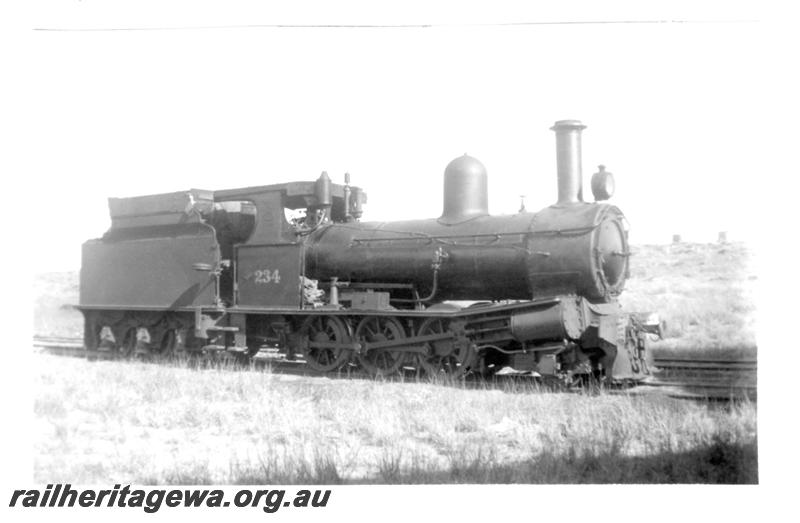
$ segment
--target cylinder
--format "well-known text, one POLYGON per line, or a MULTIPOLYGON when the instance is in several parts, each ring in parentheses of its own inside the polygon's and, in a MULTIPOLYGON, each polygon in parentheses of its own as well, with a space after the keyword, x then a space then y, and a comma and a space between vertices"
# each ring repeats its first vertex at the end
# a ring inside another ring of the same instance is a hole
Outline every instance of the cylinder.
POLYGON ((522 341, 570 338, 577 339, 582 333, 580 313, 574 302, 558 302, 545 309, 518 313, 511 316, 510 325, 512 334, 517 340, 522 341))
POLYGON ((558 205, 575 203, 583 201, 582 189, 581 140, 581 131, 587 127, 578 120, 562 120, 556 122, 551 128, 556 134, 557 169, 558 177, 558 205))
POLYGON ((445 169, 443 199, 443 213, 439 221, 444 224, 456 224, 480 216, 488 216, 488 204, 487 173, 485 168, 481 162, 465 154, 451 161, 445 169))

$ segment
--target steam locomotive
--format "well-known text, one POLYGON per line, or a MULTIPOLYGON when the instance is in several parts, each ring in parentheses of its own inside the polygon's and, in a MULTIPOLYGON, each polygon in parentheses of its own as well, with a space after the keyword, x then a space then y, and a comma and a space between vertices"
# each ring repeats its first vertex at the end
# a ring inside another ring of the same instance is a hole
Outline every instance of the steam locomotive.
POLYGON ((653 327, 622 311, 617 299, 629 274, 627 224, 620 209, 604 202, 614 193, 614 178, 601 167, 591 181, 595 203, 583 202, 581 163, 581 121, 566 120, 555 122, 559 200, 539 212, 500 216, 488 215, 487 171, 478 160, 466 155, 455 159, 445 168, 443 210, 439 218, 386 223, 360 221, 367 196, 361 187, 333 183, 325 172, 316 180, 217 191, 197 190, 127 198, 109 198, 112 225, 103 237, 83 244, 79 307, 85 318, 85 345, 89 352, 120 355, 228 354, 245 360, 267 347, 323 373, 357 365, 372 375, 386 376, 411 370, 432 375, 487 374, 506 367, 571 381, 591 376, 609 381, 640 380, 650 373, 645 360, 647 334, 653 327))

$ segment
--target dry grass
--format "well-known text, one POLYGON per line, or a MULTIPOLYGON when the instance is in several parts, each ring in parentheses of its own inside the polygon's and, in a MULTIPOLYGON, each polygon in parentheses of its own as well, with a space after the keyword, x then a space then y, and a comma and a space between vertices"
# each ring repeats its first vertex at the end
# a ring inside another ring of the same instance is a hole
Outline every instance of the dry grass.
POLYGON ((77 272, 55 272, 35 275, 33 283, 34 307, 34 333, 47 336, 81 337, 83 335, 82 318, 81 313, 73 308, 79 301, 79 276, 77 272))
POLYGON ((743 243, 724 244, 696 244, 650 245, 634 247, 631 262, 631 277, 621 298, 625 310, 658 312, 666 322, 665 339, 653 344, 654 353, 673 356, 701 354, 710 357, 756 357, 754 288, 757 279, 751 264, 752 253, 743 243))
POLYGON ((221 368, 203 369, 139 363, 90 362, 39 355, 35 360, 38 378, 35 478, 39 482, 107 483, 111 482, 180 483, 469 483, 693 482, 757 483, 756 408, 754 404, 714 405, 631 395, 581 395, 534 391, 469 390, 458 386, 301 377, 221 368))

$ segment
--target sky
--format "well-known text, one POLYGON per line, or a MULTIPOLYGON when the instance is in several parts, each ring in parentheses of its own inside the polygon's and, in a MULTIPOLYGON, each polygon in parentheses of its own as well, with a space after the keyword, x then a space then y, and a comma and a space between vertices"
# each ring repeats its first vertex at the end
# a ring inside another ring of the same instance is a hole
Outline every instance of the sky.
POLYGON ((320 4, 261 9, 247 2, 86 2, 58 2, 28 15, 30 29, 24 33, 27 148, 22 177, 47 191, 36 195, 36 204, 49 218, 35 222, 35 233, 52 241, 33 245, 36 270, 67 270, 79 267, 81 242, 102 235, 109 225, 107 198, 185 190, 190 188, 219 189, 315 179, 323 170, 340 183, 345 172, 370 195, 363 219, 384 221, 435 217, 441 214, 442 173, 449 160, 468 152, 488 169, 490 213, 515 213, 524 194, 529 211, 546 207, 556 199, 554 121, 577 118, 587 125, 583 138, 584 187, 601 162, 616 176, 617 194, 613 199, 630 221, 632 243, 666 243, 677 233, 687 241, 713 242, 721 230, 732 240, 748 240, 755 234, 751 218, 741 211, 753 188, 745 182, 758 168, 758 83, 757 14, 744 2, 722 11, 679 3, 650 12, 623 1, 618 10, 568 2, 555 10, 525 9, 514 3, 408 4, 378 11, 370 3, 320 4), (366 24, 373 25, 432 24, 428 27, 265 27, 271 24, 366 24), (547 24, 541 22, 600 22, 681 20, 683 22, 547 24), (538 21, 536 25, 491 25, 538 21))

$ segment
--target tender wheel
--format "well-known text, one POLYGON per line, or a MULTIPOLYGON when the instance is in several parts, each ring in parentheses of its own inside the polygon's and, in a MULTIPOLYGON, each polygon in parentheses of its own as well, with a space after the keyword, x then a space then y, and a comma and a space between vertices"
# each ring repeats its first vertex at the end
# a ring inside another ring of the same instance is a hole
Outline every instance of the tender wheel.
POLYGON ((102 340, 102 335, 104 326, 95 321, 87 321, 84 330, 84 344, 87 351, 98 351, 100 348, 102 340))
POLYGON ((84 343, 87 353, 87 357, 93 359, 102 353, 116 353, 120 338, 116 335, 120 334, 118 325, 122 315, 106 314, 98 314, 92 313, 86 315, 84 326, 84 343))
POLYGON ((122 357, 129 357, 133 355, 135 351, 137 342, 137 327, 127 327, 121 337, 121 341, 118 341, 117 346, 118 355, 122 357))
POLYGON ((348 349, 323 346, 331 343, 342 344, 349 343, 351 340, 347 326, 343 321, 336 317, 313 316, 306 319, 301 328, 301 335, 308 338, 308 344, 304 352, 305 360, 311 368, 321 372, 330 372, 344 364, 349 358, 352 352, 348 349))
POLYGON ((156 350, 156 355, 161 358, 170 358, 175 355, 178 339, 178 334, 176 329, 165 329, 161 335, 159 343, 156 350))
MULTIPOLYGON (((398 340, 406 337, 402 326, 396 319, 388 317, 368 317, 361 320, 356 329, 355 338, 366 343, 378 343, 393 340, 398 340)), ((375 376, 388 376, 396 372, 402 367, 406 357, 406 352, 387 349, 376 349, 358 354, 358 360, 364 370, 375 376)))
MULTIPOLYGON (((427 353, 418 355, 417 359, 420 365, 429 376, 443 375, 457 377, 462 375, 468 370, 471 351, 469 344, 464 340, 459 341, 451 338, 426 342, 427 353)), ((418 336, 427 336, 446 333, 449 329, 448 320, 440 318, 428 318, 422 324, 418 332, 418 336)))
MULTIPOLYGON (((92 361, 96 360, 101 349, 102 337, 104 326, 97 319, 91 318, 92 319, 87 318, 84 327, 84 346, 86 350, 86 356, 88 360, 92 361)), ((110 328, 106 327, 110 331, 110 328)))

